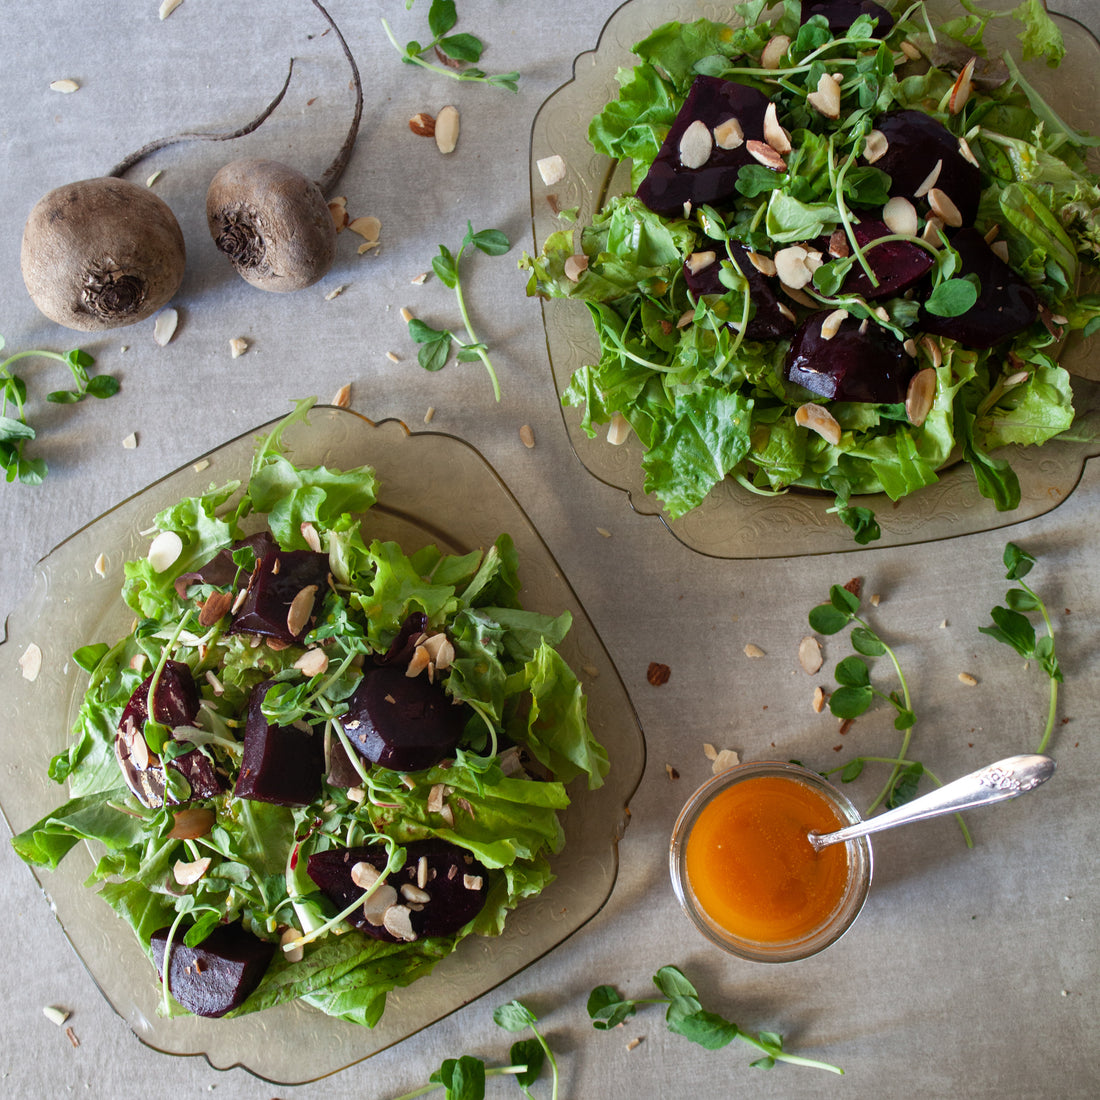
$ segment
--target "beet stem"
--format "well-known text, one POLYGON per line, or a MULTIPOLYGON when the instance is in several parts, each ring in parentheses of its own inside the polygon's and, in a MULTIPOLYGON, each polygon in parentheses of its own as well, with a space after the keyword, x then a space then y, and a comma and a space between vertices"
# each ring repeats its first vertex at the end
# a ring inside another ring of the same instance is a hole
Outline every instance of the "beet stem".
POLYGON ((356 103, 352 122, 342 145, 335 158, 317 184, 323 196, 327 199, 346 168, 357 137, 363 110, 363 95, 360 74, 352 53, 341 31, 325 7, 317 0, 312 0, 315 6, 322 14, 338 38, 351 70, 356 92, 356 103))
POLYGON ((217 133, 185 132, 150 142, 126 157, 105 175, 109 178, 121 178, 126 172, 155 151, 170 145, 187 141, 223 141, 232 140, 246 135, 258 129, 281 102, 289 86, 293 71, 294 59, 291 58, 284 84, 277 95, 258 116, 234 131, 217 133))

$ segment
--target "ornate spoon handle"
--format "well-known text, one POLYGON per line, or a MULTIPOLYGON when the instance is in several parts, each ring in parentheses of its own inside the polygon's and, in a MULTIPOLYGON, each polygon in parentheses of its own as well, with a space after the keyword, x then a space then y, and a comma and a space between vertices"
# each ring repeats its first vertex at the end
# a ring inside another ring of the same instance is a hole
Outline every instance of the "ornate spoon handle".
POLYGON ((1055 769, 1055 762, 1050 756, 1030 754, 1006 758, 978 770, 903 805, 864 821, 827 834, 809 833, 809 839, 815 850, 834 844, 917 821, 973 808, 1013 798, 1040 785, 1052 775, 1055 769))

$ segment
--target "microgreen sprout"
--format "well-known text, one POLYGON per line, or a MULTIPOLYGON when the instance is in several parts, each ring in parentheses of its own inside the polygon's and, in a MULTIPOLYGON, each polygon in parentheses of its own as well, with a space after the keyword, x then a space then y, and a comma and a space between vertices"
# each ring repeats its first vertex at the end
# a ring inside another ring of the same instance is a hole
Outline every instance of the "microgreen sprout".
POLYGON ((459 81, 473 81, 518 91, 519 72, 486 74, 482 69, 468 66, 479 61, 484 48, 480 39, 468 33, 450 34, 458 19, 454 0, 432 0, 428 16, 429 29, 434 38, 425 45, 413 39, 402 47, 385 19, 381 20, 384 31, 391 44, 402 56, 402 61, 459 81), (425 56, 433 52, 445 63, 438 65, 427 61, 425 56))
POLYGON ((468 221, 467 231, 457 252, 453 253, 441 244, 439 253, 432 261, 432 269, 443 283, 455 292, 468 343, 463 343, 451 331, 435 329, 413 317, 408 323, 410 337, 419 345, 418 362, 425 370, 436 371, 441 370, 449 358, 452 342, 458 346, 457 357, 459 361, 482 360, 491 380, 495 399, 500 401, 500 387, 485 344, 479 342, 473 330, 465 300, 458 268, 466 248, 471 245, 487 255, 496 256, 506 254, 512 245, 501 230, 488 229, 475 232, 468 221))
POLYGON ((1058 695, 1058 685, 1064 678, 1056 655, 1053 625, 1045 604, 1036 592, 1021 579, 1030 572, 1036 559, 1011 541, 1004 549, 1003 560, 1006 570, 1006 579, 1016 582, 1018 586, 1007 591, 1005 598, 1006 606, 995 606, 991 612, 994 625, 978 628, 982 632, 1008 645, 1027 660, 1036 660, 1049 679, 1050 688, 1047 722, 1035 753, 1044 753, 1049 743, 1055 723, 1058 695), (1025 612, 1039 611, 1046 629, 1046 635, 1037 638, 1034 626, 1027 618, 1025 612))
MULTIPOLYGON (((57 404, 79 403, 88 395, 103 399, 118 393, 119 381, 111 375, 90 376, 89 370, 94 364, 93 356, 79 349, 74 349, 64 354, 41 350, 28 350, 16 353, 0 362, 0 466, 4 469, 8 483, 17 479, 27 485, 40 484, 49 471, 44 459, 26 457, 25 445, 36 437, 35 429, 28 423, 26 415, 27 389, 25 380, 11 371, 12 364, 22 359, 33 357, 52 359, 67 364, 76 384, 74 389, 52 391, 46 395, 47 401, 57 404), (8 416, 9 405, 14 408, 15 416, 8 416)), ((4 339, 0 335, 0 349, 4 348, 4 339)))
POLYGON ((612 985, 601 985, 592 990, 587 1001, 587 1010, 596 1030, 608 1030, 616 1027, 635 1014, 639 1006, 657 1004, 666 1005, 666 1022, 669 1029, 710 1050, 720 1049, 739 1038, 763 1053, 762 1057, 751 1063, 754 1068, 769 1069, 779 1062, 821 1069, 837 1074, 844 1072, 840 1067, 824 1062, 787 1053, 782 1049, 783 1037, 775 1032, 763 1031, 754 1037, 720 1015, 702 1008, 696 989, 680 970, 673 966, 663 966, 652 978, 662 996, 644 999, 625 999, 612 985))

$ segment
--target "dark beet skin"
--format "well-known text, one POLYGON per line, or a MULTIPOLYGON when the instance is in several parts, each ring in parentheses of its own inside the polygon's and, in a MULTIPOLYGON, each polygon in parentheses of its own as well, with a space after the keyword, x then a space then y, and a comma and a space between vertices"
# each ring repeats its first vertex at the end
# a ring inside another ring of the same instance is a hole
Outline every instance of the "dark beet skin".
POLYGON ((681 137, 692 122, 701 121, 711 129, 731 118, 738 118, 746 144, 749 140, 763 141, 763 123, 769 100, 763 93, 745 85, 708 76, 699 76, 695 80, 650 169, 637 191, 638 198, 652 211, 668 216, 682 216, 686 201, 695 206, 715 203, 733 194, 741 166, 754 162, 744 143, 735 149, 725 150, 715 145, 707 162, 699 168, 686 168, 680 163, 679 146, 681 137))
POLYGON ((887 139, 887 152, 872 165, 891 176, 890 195, 907 197, 916 204, 924 200, 915 199, 915 194, 940 160, 942 165, 935 186, 946 194, 960 211, 964 225, 972 225, 977 212, 981 191, 980 170, 959 152, 957 137, 935 119, 918 110, 900 110, 885 114, 877 119, 875 126, 887 139))
POLYGON ((242 761, 234 792, 235 797, 288 806, 306 806, 320 795, 324 765, 323 735, 316 731, 310 732, 291 726, 271 726, 261 711, 263 699, 272 681, 267 681, 256 686, 251 693, 247 710, 242 761))
POLYGON ((849 318, 845 319, 834 336, 826 341, 821 334, 821 326, 830 311, 819 311, 805 320, 792 340, 785 363, 784 376, 815 394, 842 401, 890 404, 904 401, 909 382, 916 369, 916 362, 904 352, 902 345, 889 331, 875 324, 868 324, 864 332, 860 332, 862 322, 849 318))
POLYGON ((381 665, 392 664, 406 667, 413 656, 417 639, 428 630, 428 616, 421 612, 415 612, 408 615, 385 654, 374 657, 375 663, 381 665))
MULTIPOLYGON (((855 261, 842 286, 842 294, 858 294, 868 300, 875 300, 900 294, 925 276, 931 269, 934 263, 932 256, 925 248, 908 241, 892 241, 867 249, 866 257, 879 282, 874 286, 860 263, 855 261)), ((890 235, 892 231, 880 220, 863 220, 854 227, 855 238, 861 247, 880 237, 890 235)))
POLYGON ((327 585, 328 569, 328 555, 316 552, 271 550, 259 560, 250 580, 247 594, 227 633, 252 633, 287 643, 299 642, 309 628, 309 624, 293 635, 288 628, 287 617, 292 601, 303 588, 312 585, 318 586, 315 608, 319 609, 327 585))
MULTIPOLYGON (((169 970, 169 991, 179 1004, 196 1016, 218 1018, 242 1004, 260 982, 274 955, 275 945, 262 940, 248 932, 238 923, 217 926, 195 949, 182 944, 187 928, 178 927, 172 943, 169 970)), ((163 975, 164 955, 170 929, 166 927, 153 932, 150 945, 158 973, 163 975)))
MULTIPOLYGON (((418 938, 446 936, 458 931, 480 912, 486 900, 489 882, 487 869, 467 851, 446 841, 434 838, 405 844, 406 861, 402 868, 391 874, 387 881, 399 893, 403 884, 416 885, 420 858, 425 857, 430 877, 423 889, 431 896, 422 909, 411 913, 411 925, 418 938), (477 889, 466 886, 466 875, 481 882, 477 889)), ((387 852, 383 845, 376 845, 345 849, 333 849, 309 856, 306 872, 323 892, 342 911, 365 892, 351 881, 351 869, 357 862, 367 862, 380 871, 386 866, 387 852)), ((361 909, 346 919, 355 926, 372 937, 390 942, 401 942, 383 927, 369 924, 361 909)))
POLYGON ((469 711, 466 707, 454 704, 438 682, 430 682, 426 675, 407 677, 403 667, 390 665, 364 669, 364 677, 349 701, 349 709, 343 719, 344 729, 353 747, 371 763, 396 771, 419 771, 431 767, 452 756, 462 736, 469 711))
POLYGON ((232 583, 237 577, 238 567, 234 562, 232 556, 234 552, 246 546, 252 549, 258 560, 277 547, 269 532, 264 531, 238 541, 220 551, 208 562, 197 570, 182 574, 173 582, 179 596, 184 599, 188 587, 193 584, 208 584, 218 587, 224 587, 232 583))
POLYGON ((966 313, 955 317, 937 317, 922 307, 917 323, 925 332, 953 339, 969 347, 988 348, 1026 328, 1039 317, 1039 302, 1034 290, 992 251, 980 232, 972 228, 959 230, 949 241, 960 257, 961 269, 955 276, 977 275, 981 287, 976 302, 966 313))
MULTIPOLYGON (((779 299, 768 280, 754 267, 748 258, 746 250, 739 244, 731 241, 729 247, 741 271, 748 281, 750 296, 756 310, 746 329, 745 337, 755 340, 769 340, 789 337, 795 330, 795 323, 781 312, 779 299)), ((722 255, 717 255, 714 263, 693 274, 685 262, 684 275, 688 290, 696 297, 708 294, 724 294, 728 289, 721 284, 719 276, 722 255)))
POLYGON ((803 25, 814 15, 824 15, 828 21, 830 31, 835 35, 843 35, 862 14, 877 20, 876 37, 880 39, 885 38, 894 27, 894 20, 891 14, 872 0, 813 0, 813 2, 803 2, 800 21, 803 25))

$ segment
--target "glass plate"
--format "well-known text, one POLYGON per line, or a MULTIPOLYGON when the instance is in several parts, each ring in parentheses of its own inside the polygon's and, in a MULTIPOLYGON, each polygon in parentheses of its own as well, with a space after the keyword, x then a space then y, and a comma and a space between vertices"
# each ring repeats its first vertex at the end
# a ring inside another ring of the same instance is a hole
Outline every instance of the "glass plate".
MULTIPOLYGON (((562 224, 554 210, 579 208, 578 225, 587 224, 609 196, 627 189, 629 170, 594 152, 586 137, 589 121, 617 92, 616 71, 638 63, 630 48, 663 22, 704 18, 733 22, 733 4, 704 0, 628 0, 610 18, 594 51, 580 55, 574 63, 574 79, 549 96, 534 119, 531 144, 531 201, 535 250, 562 224), (567 178, 550 188, 543 184, 536 162, 554 153, 564 157, 567 178)), ((848 529, 827 511, 833 500, 824 494, 794 491, 780 498, 762 498, 727 478, 695 509, 673 522, 662 514, 659 499, 644 492, 641 443, 633 433, 624 445, 610 446, 603 437, 589 438, 580 426, 581 409, 563 407, 563 418, 574 452, 593 476, 626 493, 635 512, 658 516, 678 540, 695 551, 721 558, 796 556, 858 549, 848 529)), ((942 472, 939 482, 895 503, 882 494, 858 499, 874 509, 883 535, 873 546, 907 545, 1007 526, 1045 513, 1064 501, 1079 482, 1086 460, 1100 453, 1100 438, 1084 443, 1052 442, 1040 447, 1011 447, 1000 453, 1012 463, 1021 483, 1022 503, 1014 512, 999 512, 980 494, 968 466, 961 464, 942 472)), ((1058 71, 1034 62, 1023 66, 1029 79, 1072 127, 1095 131, 1100 65, 1100 43, 1079 23, 1056 15, 1068 52, 1058 71)), ((540 302, 553 377, 560 396, 575 370, 598 359, 600 349, 584 302, 557 299, 540 302)), ((1100 336, 1072 342, 1062 351, 1061 363, 1073 374, 1079 425, 1100 414, 1100 336)), ((999 19, 986 40, 997 51, 1015 50, 1015 20, 999 19)), ((940 22, 962 10, 951 0, 930 3, 940 22)), ((1100 164, 1093 149, 1092 168, 1100 164)))
MULTIPOLYGON (((456 438, 433 432, 412 433, 398 420, 373 423, 345 409, 315 408, 308 426, 293 424, 283 439, 297 463, 345 468, 370 463, 380 480, 379 500, 363 525, 366 536, 398 540, 408 553, 431 542, 454 554, 489 546, 500 532, 510 532, 518 549, 525 607, 549 613, 571 610, 575 621, 561 651, 585 682, 591 725, 610 755, 611 769, 604 787, 591 793, 581 783, 569 787, 573 803, 562 815, 567 844, 551 864, 558 878, 538 897, 519 906, 499 938, 469 937, 427 977, 390 994, 383 1020, 372 1030, 336 1020, 306 1006, 290 1004, 237 1019, 161 1018, 156 1015, 160 984, 129 928, 83 882, 95 865, 88 846, 74 847, 56 872, 34 871, 74 949, 109 1002, 145 1044, 164 1053, 205 1056, 216 1069, 238 1066, 280 1084, 300 1083, 332 1073, 396 1043, 490 990, 562 942, 598 912, 610 895, 617 874, 617 845, 627 822, 626 806, 644 770, 645 746, 630 700, 594 628, 541 538, 503 483, 478 452, 456 438)), ((5 767, 0 770, 0 806, 13 833, 28 827, 61 801, 65 792, 45 776, 49 758, 65 746, 87 678, 69 657, 81 644, 123 636, 133 616, 120 597, 123 561, 144 554, 154 514, 177 501, 234 478, 247 479, 256 436, 267 431, 262 427, 203 456, 209 467, 186 466, 125 501, 57 546, 37 567, 32 590, 9 620, 0 671, 0 696, 5 702, 5 767), (22 678, 16 659, 32 641, 43 649, 42 671, 33 683, 22 678), (101 552, 107 559, 106 577, 98 577, 93 565, 101 552)))

